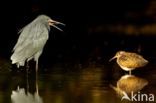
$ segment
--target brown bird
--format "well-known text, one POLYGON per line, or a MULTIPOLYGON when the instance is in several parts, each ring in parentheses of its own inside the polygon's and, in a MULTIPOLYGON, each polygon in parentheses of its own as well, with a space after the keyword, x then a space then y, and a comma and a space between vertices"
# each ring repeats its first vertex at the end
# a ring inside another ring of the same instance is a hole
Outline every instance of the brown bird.
POLYGON ((117 58, 117 63, 123 70, 128 71, 129 71, 129 74, 131 74, 131 70, 133 70, 137 68, 145 66, 147 63, 148 65, 148 61, 145 59, 140 55, 136 53, 129 52, 123 51, 118 51, 113 58, 112 58, 108 61, 111 61, 116 58, 117 58))

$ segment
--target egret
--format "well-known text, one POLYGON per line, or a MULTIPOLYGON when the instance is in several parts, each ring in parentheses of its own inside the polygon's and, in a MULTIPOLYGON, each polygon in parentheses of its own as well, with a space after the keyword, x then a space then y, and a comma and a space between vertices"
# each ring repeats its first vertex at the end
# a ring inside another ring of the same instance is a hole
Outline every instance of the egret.
POLYGON ((56 26, 57 24, 66 25, 62 23, 51 19, 49 16, 45 15, 40 15, 30 23, 20 30, 20 35, 16 44, 13 49, 13 53, 11 57, 12 64, 16 64, 18 68, 25 65, 25 62, 29 63, 28 62, 33 59, 36 61, 36 71, 38 71, 38 64, 39 58, 43 51, 45 45, 49 37, 50 26, 52 26, 56 28, 61 31, 63 30, 56 26))

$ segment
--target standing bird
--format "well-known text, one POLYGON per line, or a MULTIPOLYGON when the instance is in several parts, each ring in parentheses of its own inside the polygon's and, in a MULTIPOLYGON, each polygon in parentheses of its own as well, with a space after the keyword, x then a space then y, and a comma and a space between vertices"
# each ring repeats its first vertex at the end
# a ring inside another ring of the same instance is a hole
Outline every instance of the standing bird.
POLYGON ((131 74, 131 70, 133 70, 137 68, 145 66, 147 63, 148 65, 148 61, 145 59, 140 55, 135 53, 123 51, 118 51, 114 57, 109 60, 110 61, 116 58, 117 58, 117 63, 123 70, 128 71, 129 71, 129 74, 131 74))
POLYGON ((33 60, 36 61, 36 72, 38 69, 38 60, 43 51, 43 49, 49 37, 50 26, 52 26, 56 28, 61 31, 62 31, 61 29, 54 25, 59 24, 64 25, 66 25, 62 23, 51 19, 51 18, 45 15, 39 15, 38 17, 29 24, 24 27, 24 28, 19 31, 20 35, 16 44, 13 49, 13 53, 11 57, 12 63, 12 64, 16 64, 18 68, 25 65, 25 62, 29 62, 31 59, 35 59, 33 60))

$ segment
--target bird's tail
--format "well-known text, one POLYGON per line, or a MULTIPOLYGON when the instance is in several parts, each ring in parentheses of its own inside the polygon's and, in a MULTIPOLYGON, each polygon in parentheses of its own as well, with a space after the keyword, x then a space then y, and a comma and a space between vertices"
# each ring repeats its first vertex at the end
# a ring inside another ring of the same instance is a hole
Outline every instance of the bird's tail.
POLYGON ((20 55, 18 53, 18 56, 16 52, 14 52, 11 57, 10 60, 11 58, 12 64, 16 64, 19 69, 19 66, 24 66, 25 65, 25 61, 24 60, 20 60, 20 55))

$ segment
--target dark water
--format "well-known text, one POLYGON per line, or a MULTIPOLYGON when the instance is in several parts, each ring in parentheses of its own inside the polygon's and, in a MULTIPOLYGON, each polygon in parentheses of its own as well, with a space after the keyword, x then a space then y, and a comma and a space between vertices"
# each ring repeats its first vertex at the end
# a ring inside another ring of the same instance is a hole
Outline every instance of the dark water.
POLYGON ((91 39, 82 41, 71 45, 70 46, 65 43, 62 47, 56 46, 58 48, 47 49, 46 47, 40 59, 39 71, 37 77, 36 76, 34 65, 34 62, 30 63, 31 64, 27 73, 25 67, 19 69, 12 65, 8 59, 0 58, 0 103, 131 103, 131 101, 125 99, 121 100, 125 92, 130 98, 132 90, 136 95, 134 100, 133 98, 134 103, 138 102, 139 103, 151 103, 156 102, 156 66, 156 50, 154 46, 156 38, 148 38, 134 39, 130 38, 124 39, 123 38, 115 39, 105 38, 106 40, 101 39, 92 37, 91 39), (130 51, 137 52, 144 56, 149 62, 149 64, 142 68, 137 69, 132 71, 132 76, 128 75, 128 72, 122 71, 115 61, 109 62, 109 59, 119 50, 125 50, 130 51))
MULTIPOLYGON (((108 64, 99 64, 93 62, 87 65, 75 64, 74 65, 56 64, 49 70, 42 71, 40 67, 38 74, 38 78, 36 78, 35 72, 31 71, 27 72, 23 70, 15 71, 2 72, 0 76, 0 103, 128 103, 131 101, 125 100, 121 101, 121 96, 120 92, 116 87, 118 82, 125 85, 120 88, 129 91, 133 91, 137 93, 141 96, 141 94, 147 94, 148 98, 150 97, 149 94, 156 95, 156 68, 155 70, 156 65, 150 64, 143 68, 141 68, 132 72, 133 76, 131 79, 123 80, 120 78, 129 73, 121 70, 115 62, 108 64)), ((144 99, 143 103, 148 103, 145 102, 146 98, 142 98, 144 99)))

